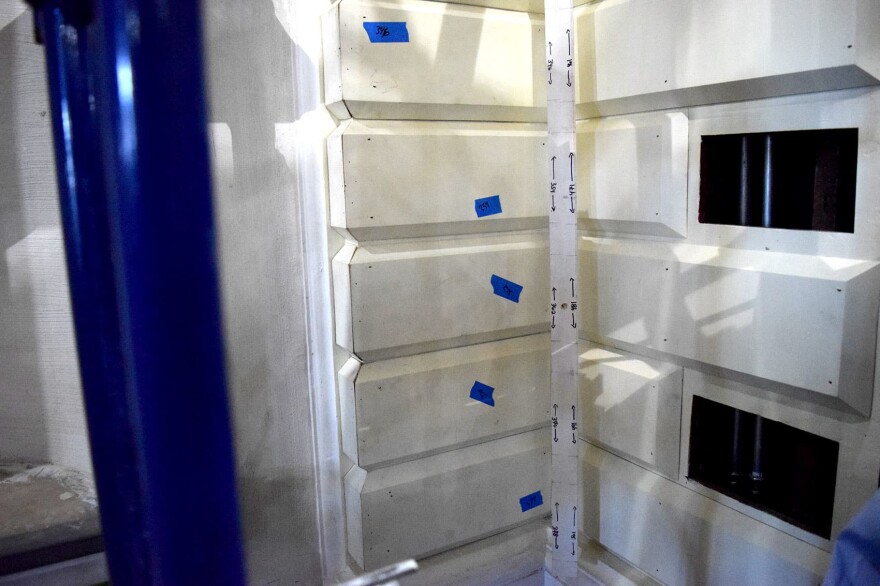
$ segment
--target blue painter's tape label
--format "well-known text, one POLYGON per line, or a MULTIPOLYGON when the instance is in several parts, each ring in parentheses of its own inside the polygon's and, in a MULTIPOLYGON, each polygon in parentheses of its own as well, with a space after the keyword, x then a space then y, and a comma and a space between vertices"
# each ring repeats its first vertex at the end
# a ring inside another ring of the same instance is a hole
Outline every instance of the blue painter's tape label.
POLYGON ((542 492, 538 491, 525 496, 519 499, 521 509, 522 513, 527 511, 540 506, 543 504, 543 498, 541 493, 542 492))
POLYGON ((493 292, 497 295, 514 302, 518 303, 523 286, 493 274, 490 281, 493 288, 493 292))
POLYGON ((478 217, 482 217, 502 213, 501 203, 499 194, 488 197, 480 198, 475 200, 475 210, 478 217))
POLYGON ((470 398, 490 406, 495 407, 495 402, 493 396, 494 388, 478 381, 475 381, 470 392, 470 398))
POLYGON ((367 33, 371 43, 409 43, 409 37, 406 22, 362 22, 363 26, 367 33))

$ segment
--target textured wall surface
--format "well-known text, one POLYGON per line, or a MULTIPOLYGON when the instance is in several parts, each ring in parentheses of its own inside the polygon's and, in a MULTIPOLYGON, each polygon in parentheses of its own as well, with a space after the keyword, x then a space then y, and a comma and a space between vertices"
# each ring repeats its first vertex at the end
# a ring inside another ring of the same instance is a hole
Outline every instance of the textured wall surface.
POLYGON ((0 461, 46 462, 90 472, 90 465, 68 291, 55 178, 50 115, 47 97, 45 66, 42 47, 34 43, 32 15, 19 0, 0 0, 0 461))
POLYGON ((277 128, 295 122, 293 64, 295 48, 270 1, 223 0, 204 4, 207 79, 215 168, 215 195, 220 247, 224 320, 231 399, 234 412, 239 486, 249 580, 252 584, 314 584, 320 577, 309 387, 301 242, 296 174, 276 147, 277 128))

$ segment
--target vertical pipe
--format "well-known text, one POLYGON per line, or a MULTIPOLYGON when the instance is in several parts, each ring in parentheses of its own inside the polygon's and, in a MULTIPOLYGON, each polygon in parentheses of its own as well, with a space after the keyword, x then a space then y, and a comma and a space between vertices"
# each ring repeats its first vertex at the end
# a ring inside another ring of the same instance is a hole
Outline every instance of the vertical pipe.
POLYGON ((130 383, 135 391, 140 455, 148 488, 145 501, 147 524, 155 563, 153 581, 171 584, 241 584, 244 576, 222 340, 203 79, 200 3, 159 0, 97 0, 96 27, 101 46, 94 62, 98 89, 108 107, 101 112, 102 147, 118 293, 120 300, 122 349, 130 383))
POLYGON ((754 445, 752 466, 751 473, 751 489, 753 494, 759 495, 762 491, 764 477, 763 472, 763 418, 760 416, 756 416, 754 436, 754 445))
POLYGON ((762 217, 762 227, 772 227, 773 220, 772 213, 773 203, 772 198, 773 194, 772 183, 773 178, 772 141, 772 134, 766 134, 764 138, 763 196, 762 217))
POLYGON ((35 18, 44 38, 60 206, 82 387, 102 522, 102 531, 110 571, 114 582, 128 584, 144 583, 149 574, 150 562, 144 527, 143 490, 135 439, 131 434, 133 419, 122 357, 104 184, 100 161, 95 155, 100 150, 96 115, 91 105, 93 90, 86 59, 90 35, 84 19, 67 16, 58 1, 40 6, 35 18))
POLYGON ((734 408, 733 433, 730 471, 729 478, 729 482, 731 486, 738 486, 741 480, 742 460, 740 445, 742 437, 742 431, 743 423, 742 412, 734 408))
POLYGON ((86 2, 51 0, 34 3, 46 46, 61 204, 82 380, 111 579, 118 584, 244 584, 244 574, 222 344, 202 72, 199 3, 156 0, 97 0, 93 17, 86 2))
POLYGON ((748 135, 741 135, 741 160, 739 198, 739 224, 743 226, 747 226, 751 225, 750 201, 749 197, 750 189, 750 163, 748 135))

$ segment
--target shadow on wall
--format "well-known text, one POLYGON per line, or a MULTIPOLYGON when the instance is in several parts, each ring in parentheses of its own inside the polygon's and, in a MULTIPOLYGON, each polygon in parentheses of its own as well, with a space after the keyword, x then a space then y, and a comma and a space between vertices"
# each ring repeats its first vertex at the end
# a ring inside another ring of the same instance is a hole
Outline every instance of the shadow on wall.
POLYGON ((4 138, 0 151, 0 461, 51 463, 91 472, 60 224, 43 47, 34 42, 32 14, 16 1, 0 4, 0 114, 0 135, 4 138))

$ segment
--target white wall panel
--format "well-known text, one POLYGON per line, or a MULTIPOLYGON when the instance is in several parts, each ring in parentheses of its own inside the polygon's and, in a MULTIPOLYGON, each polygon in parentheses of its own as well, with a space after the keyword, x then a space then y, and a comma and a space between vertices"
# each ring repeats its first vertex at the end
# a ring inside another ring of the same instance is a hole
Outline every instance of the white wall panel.
POLYGON ((746 516, 706 497, 588 444, 582 444, 584 484, 584 510, 592 513, 584 516, 583 532, 664 584, 777 584, 804 585, 820 583, 829 562, 829 553, 746 516))
POLYGON ((340 372, 339 388, 343 427, 343 445, 348 456, 360 467, 368 469, 402 459, 412 459, 429 453, 475 443, 534 428, 549 421, 549 336, 537 335, 360 365, 354 358, 340 372), (469 397, 476 381, 492 387, 491 398, 481 401, 469 397))
POLYGON ((801 400, 794 396, 782 395, 685 368, 683 391, 681 460, 680 477, 685 485, 769 525, 774 526, 798 538, 830 551, 832 542, 766 513, 750 507, 687 478, 693 397, 699 396, 749 413, 753 413, 839 443, 839 448, 831 534, 833 539, 839 533, 877 489, 877 472, 880 467, 880 423, 855 415, 844 415, 830 408, 801 400))
POLYGON ((681 244, 584 238, 581 242, 580 267, 583 335, 600 342, 619 342, 728 369, 833 397, 863 414, 869 414, 873 391, 880 271, 876 262, 779 253, 747 251, 681 244))
POLYGON ((880 215, 876 211, 880 206, 880 126, 875 113, 880 110, 880 88, 866 88, 693 108, 689 109, 689 156, 688 243, 817 255, 858 259, 880 259, 880 215), (701 163, 701 136, 710 135, 828 129, 858 128, 858 142, 854 234, 805 230, 786 230, 699 223, 699 207, 701 163))
POLYGON ((420 558, 503 530, 544 515, 549 511, 549 439, 546 430, 539 430, 368 472, 355 466, 346 476, 346 504, 349 527, 349 551, 361 567, 372 569, 410 557, 420 558), (540 490, 545 501, 543 505, 523 511, 519 499, 540 490))
POLYGON ((336 116, 373 119, 541 121, 546 119, 546 88, 540 73, 544 65, 543 18, 535 14, 418 0, 343 0, 326 15, 324 25, 325 60, 332 63, 325 71, 325 101, 336 116), (409 42, 372 42, 363 23, 406 23, 409 42))
POLYGON ((580 401, 582 417, 580 431, 584 438, 609 449, 628 459, 649 467, 672 479, 678 478, 682 399, 682 368, 671 363, 654 360, 582 340, 579 345, 580 401))
POLYGON ((577 113, 580 118, 821 91, 877 84, 880 77, 880 4, 873 0, 743 0, 736 2, 725 0, 612 0, 578 8, 575 13, 575 33, 577 40, 577 113))
POLYGON ((577 166, 579 219, 583 227, 591 231, 639 234, 672 237, 686 237, 687 228, 688 119, 681 111, 596 119, 577 123, 577 166))
POLYGON ((546 298, 549 280, 546 235, 530 233, 442 240, 417 240, 384 244, 346 245, 333 261, 337 343, 355 354, 364 362, 541 332, 549 329, 549 310, 546 298), (492 282, 493 274, 523 287, 517 302, 495 294, 492 282))
POLYGON ((546 170, 542 159, 546 130, 537 124, 375 121, 352 120, 341 125, 328 142, 328 160, 330 171, 330 205, 332 226, 360 241, 366 240, 541 228, 547 224, 547 205, 542 195, 546 188, 546 170), (498 195, 501 213, 477 214, 475 200, 498 195))

